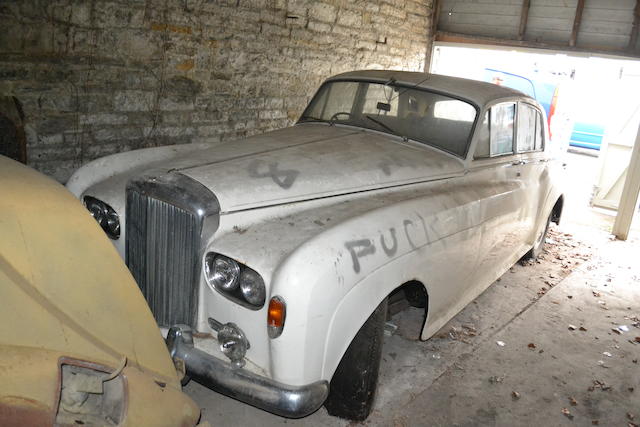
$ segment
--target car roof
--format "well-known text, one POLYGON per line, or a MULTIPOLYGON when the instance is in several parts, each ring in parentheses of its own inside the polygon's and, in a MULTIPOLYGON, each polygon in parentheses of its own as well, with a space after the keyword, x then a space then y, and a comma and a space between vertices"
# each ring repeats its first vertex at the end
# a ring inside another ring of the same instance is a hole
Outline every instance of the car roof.
POLYGON ((415 72, 386 70, 362 70, 343 73, 331 77, 326 81, 341 80, 361 80, 386 82, 390 79, 395 79, 397 83, 445 93, 468 100, 481 107, 493 101, 505 98, 524 97, 534 101, 530 97, 519 91, 506 87, 479 81, 435 74, 415 72))

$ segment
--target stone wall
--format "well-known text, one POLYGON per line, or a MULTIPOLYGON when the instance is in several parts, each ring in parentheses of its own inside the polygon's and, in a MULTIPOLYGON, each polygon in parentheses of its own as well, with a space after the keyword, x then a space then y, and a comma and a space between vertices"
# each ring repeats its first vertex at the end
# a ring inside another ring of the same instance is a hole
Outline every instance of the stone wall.
POLYGON ((28 163, 64 183, 78 166, 95 158, 122 151, 151 146, 205 141, 216 143, 293 124, 323 78, 346 70, 380 68, 422 71, 428 44, 432 0, 118 0, 0 0, 0 96, 13 96, 20 102, 24 115, 28 163))

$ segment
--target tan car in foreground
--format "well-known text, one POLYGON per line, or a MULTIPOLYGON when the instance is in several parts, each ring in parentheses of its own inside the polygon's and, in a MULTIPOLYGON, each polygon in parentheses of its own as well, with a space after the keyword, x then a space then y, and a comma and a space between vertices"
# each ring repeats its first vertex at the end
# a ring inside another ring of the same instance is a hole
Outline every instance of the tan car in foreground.
POLYGON ((193 401, 181 391, 180 378, 145 300, 127 268, 100 228, 79 202, 59 184, 16 162, 0 155, 0 426, 89 425, 98 426, 193 426, 198 422, 200 411, 193 401))

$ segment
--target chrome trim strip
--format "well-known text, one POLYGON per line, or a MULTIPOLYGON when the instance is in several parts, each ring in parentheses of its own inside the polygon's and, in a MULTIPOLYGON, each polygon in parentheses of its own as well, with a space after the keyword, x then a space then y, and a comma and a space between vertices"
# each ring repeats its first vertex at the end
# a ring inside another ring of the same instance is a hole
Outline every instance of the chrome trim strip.
POLYGON ((218 228, 220 207, 216 196, 198 181, 176 172, 152 170, 130 180, 126 186, 125 231, 125 254, 126 263, 144 295, 159 325, 168 327, 177 323, 187 323, 193 326, 197 323, 199 286, 202 267, 201 263, 204 246, 218 228))
POLYGON ((201 236, 205 238, 214 234, 218 227, 219 223, 220 204, 217 198, 209 189, 199 182, 178 172, 150 171, 142 175, 138 176, 130 180, 127 184, 127 190, 132 189, 141 193, 160 200, 192 213, 199 219, 202 225, 201 236))
POLYGON ((166 342, 172 358, 183 360, 185 364, 187 374, 200 383, 211 389, 254 406, 281 416, 292 418, 299 418, 304 417, 316 411, 324 402, 328 396, 329 386, 328 381, 319 381, 303 386, 290 386, 253 373, 241 368, 233 368, 231 364, 208 354, 201 350, 194 348, 191 328, 185 325, 174 325, 168 332, 166 342))

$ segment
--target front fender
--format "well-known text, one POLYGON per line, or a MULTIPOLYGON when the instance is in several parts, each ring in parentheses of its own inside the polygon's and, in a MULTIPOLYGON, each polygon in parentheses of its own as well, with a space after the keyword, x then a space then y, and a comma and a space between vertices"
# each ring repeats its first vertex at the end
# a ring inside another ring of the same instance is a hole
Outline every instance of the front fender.
POLYGON ((417 280, 425 285, 430 301, 436 301, 429 309, 429 320, 422 336, 427 337, 440 327, 451 311, 461 308, 456 302, 473 276, 481 233, 465 222, 474 222, 474 215, 469 214, 469 205, 444 207, 446 196, 434 196, 393 204, 343 222, 306 242, 289 255, 273 274, 271 295, 280 295, 287 303, 287 319, 282 336, 270 341, 271 357, 271 371, 279 381, 297 383, 303 377, 303 383, 319 379, 330 380, 342 356, 359 329, 381 301, 395 289, 408 281, 417 280), (456 257, 466 260, 454 269, 438 268, 456 257))

